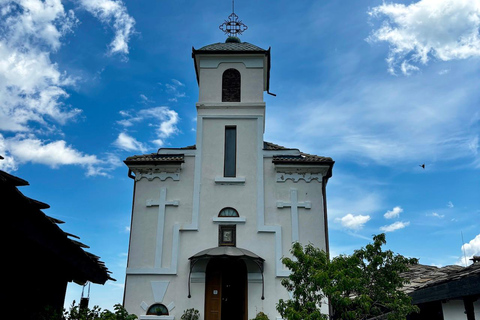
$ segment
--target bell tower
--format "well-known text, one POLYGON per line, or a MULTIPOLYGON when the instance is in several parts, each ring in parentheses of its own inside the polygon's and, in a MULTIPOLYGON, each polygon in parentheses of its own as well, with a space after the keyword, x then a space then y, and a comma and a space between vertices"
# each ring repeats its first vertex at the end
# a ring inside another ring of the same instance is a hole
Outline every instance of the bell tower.
POLYGON ((243 42, 237 37, 230 37, 223 43, 217 43, 205 46, 199 49, 193 49, 192 56, 194 60, 197 79, 199 87, 199 104, 218 104, 236 102, 249 104, 254 103, 260 104, 264 102, 263 96, 263 92, 269 90, 270 61, 270 49, 265 50, 249 43, 243 42))

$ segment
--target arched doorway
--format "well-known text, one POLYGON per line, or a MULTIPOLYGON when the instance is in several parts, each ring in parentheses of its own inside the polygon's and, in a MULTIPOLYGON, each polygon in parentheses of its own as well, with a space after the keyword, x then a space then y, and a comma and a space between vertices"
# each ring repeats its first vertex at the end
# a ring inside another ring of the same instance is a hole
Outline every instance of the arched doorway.
POLYGON ((205 320, 247 320, 247 300, 247 269, 244 261, 240 259, 230 258, 214 258, 209 261, 206 270, 205 301, 205 320))

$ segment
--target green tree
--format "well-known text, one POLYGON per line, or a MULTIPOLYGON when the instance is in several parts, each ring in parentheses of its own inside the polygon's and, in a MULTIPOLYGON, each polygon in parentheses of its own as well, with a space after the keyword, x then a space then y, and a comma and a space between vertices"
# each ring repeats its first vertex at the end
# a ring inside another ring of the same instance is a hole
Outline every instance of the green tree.
POLYGON ((320 305, 326 302, 326 297, 331 305, 331 318, 347 320, 367 319, 377 316, 382 315, 389 320, 405 319, 407 315, 413 312, 418 312, 418 307, 411 305, 411 298, 401 290, 406 281, 401 277, 401 273, 407 271, 409 265, 418 263, 417 259, 409 258, 396 254, 389 250, 383 252, 382 247, 386 243, 385 234, 373 235, 373 242, 349 255, 341 255, 330 260, 325 252, 309 244, 304 247, 298 243, 293 244, 291 251, 293 259, 283 257, 282 261, 291 272, 290 276, 282 280, 282 285, 293 294, 293 299, 285 301, 281 299, 277 305, 277 310, 285 320, 306 320, 329 319, 326 315, 320 313, 320 305))
POLYGON ((119 304, 114 305, 114 312, 110 311, 106 309, 102 311, 99 306, 95 306, 91 309, 87 307, 82 309, 73 301, 72 305, 71 305, 69 310, 64 310, 62 315, 50 308, 47 308, 43 313, 43 314, 37 317, 40 320, 133 320, 137 319, 136 315, 129 314, 123 306, 119 304))

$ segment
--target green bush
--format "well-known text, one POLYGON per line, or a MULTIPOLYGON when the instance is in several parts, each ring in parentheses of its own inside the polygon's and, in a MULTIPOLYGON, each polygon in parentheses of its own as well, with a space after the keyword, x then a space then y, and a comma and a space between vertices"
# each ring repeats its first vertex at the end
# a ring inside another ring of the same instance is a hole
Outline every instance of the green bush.
POLYGON ((269 320, 268 316, 264 313, 263 312, 259 312, 254 319, 250 319, 253 320, 269 320))
POLYGON ((102 311, 99 306, 95 306, 91 309, 87 308, 81 309, 76 305, 74 300, 69 310, 64 310, 62 315, 49 309, 45 310, 44 314, 37 319, 42 320, 132 320, 137 319, 136 315, 129 314, 121 304, 114 305, 114 313, 106 309, 102 311))
POLYGON ((198 320, 200 317, 200 312, 197 310, 193 308, 192 308, 184 311, 183 315, 181 316, 181 320, 198 320))

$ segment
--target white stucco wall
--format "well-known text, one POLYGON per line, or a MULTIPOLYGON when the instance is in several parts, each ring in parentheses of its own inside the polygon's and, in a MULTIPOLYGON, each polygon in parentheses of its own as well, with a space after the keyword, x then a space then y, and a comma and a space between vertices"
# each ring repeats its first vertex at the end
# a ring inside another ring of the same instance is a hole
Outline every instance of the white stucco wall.
POLYGON ((465 313, 465 309, 463 300, 449 300, 445 302, 442 302, 442 307, 444 320, 465 320, 468 318, 467 317, 465 313))
POLYGON ((144 316, 147 308, 155 302, 164 303, 170 310, 170 315, 178 320, 186 308, 197 308, 203 320, 205 303, 205 275, 200 272, 193 272, 191 287, 191 299, 187 298, 188 292, 189 257, 201 251, 218 245, 218 212, 225 207, 234 207, 242 218, 236 220, 236 246, 252 251, 264 259, 265 300, 261 300, 261 283, 257 274, 250 274, 248 285, 248 319, 254 318, 260 310, 274 320, 278 315, 274 307, 279 299, 288 299, 288 294, 280 282, 288 273, 279 261, 282 256, 288 256, 292 241, 296 238, 303 243, 311 243, 325 250, 324 219, 321 175, 326 173, 325 168, 285 166, 275 166, 272 162, 273 152, 263 150, 263 142, 265 107, 263 100, 264 76, 263 59, 248 57, 249 61, 238 62, 229 58, 223 63, 210 59, 200 70, 200 97, 197 106, 197 131, 196 150, 161 150, 161 153, 185 154, 185 164, 171 166, 130 167, 138 177, 135 186, 135 192, 125 294, 125 307, 131 313, 144 316), (221 75, 224 70, 234 66, 242 73, 242 101, 238 103, 221 103, 221 75), (223 178, 224 140, 225 126, 237 126, 237 176, 225 182, 223 178), (159 206, 148 206, 152 201, 157 201, 163 191, 167 202, 179 201, 175 205, 165 207, 164 218, 159 225, 159 206), (278 172, 290 174, 311 172, 320 179, 277 180, 278 172), (288 206, 280 207, 279 203, 290 203, 294 196, 299 203, 308 204, 308 208, 298 208, 298 218, 292 220, 292 209, 288 206), (177 178, 152 178, 148 170, 158 172, 166 171, 178 173, 177 178), (164 233, 161 239, 157 236, 158 229, 164 233), (291 223, 298 224, 298 231, 291 223))
POLYGON ((478 300, 473 303, 474 307, 475 319, 480 319, 480 300, 478 300))
POLYGON ((230 68, 237 69, 241 75, 241 102, 258 102, 263 101, 264 75, 263 62, 263 57, 249 57, 239 56, 236 58, 232 58, 227 61, 221 57, 200 57, 200 61, 199 80, 201 88, 199 91, 199 103, 211 102, 218 103, 222 101, 222 76, 224 71, 230 68))

